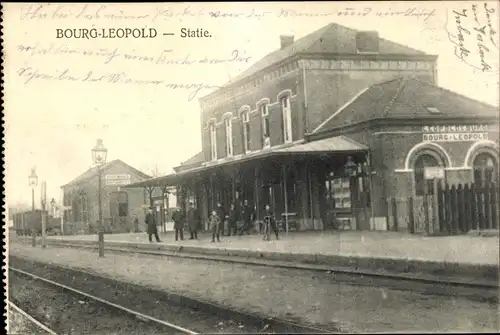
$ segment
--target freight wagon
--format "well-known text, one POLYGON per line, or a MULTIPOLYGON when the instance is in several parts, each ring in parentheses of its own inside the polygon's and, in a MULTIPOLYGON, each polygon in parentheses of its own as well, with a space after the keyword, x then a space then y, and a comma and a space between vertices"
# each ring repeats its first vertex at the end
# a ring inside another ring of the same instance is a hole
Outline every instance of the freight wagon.
POLYGON ((37 235, 41 236, 42 230, 42 214, 46 215, 46 235, 59 235, 61 231, 60 230, 60 221, 47 214, 47 211, 37 210, 33 211, 29 211, 13 214, 14 228, 18 236, 31 235, 34 230, 37 235))

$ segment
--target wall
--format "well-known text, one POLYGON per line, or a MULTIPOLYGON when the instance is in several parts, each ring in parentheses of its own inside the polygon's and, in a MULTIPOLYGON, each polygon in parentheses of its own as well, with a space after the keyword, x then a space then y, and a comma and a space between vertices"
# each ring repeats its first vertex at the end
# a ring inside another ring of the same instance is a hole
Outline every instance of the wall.
MULTIPOLYGON (((474 146, 481 142, 466 141, 458 142, 432 142, 433 144, 425 144, 422 140, 422 127, 426 124, 412 126, 387 127, 374 132, 374 137, 379 144, 374 143, 374 148, 378 148, 378 153, 382 159, 373 161, 373 166, 380 177, 374 178, 384 190, 383 197, 396 197, 398 203, 404 203, 407 197, 414 194, 414 182, 413 163, 421 150, 431 150, 440 154, 446 162, 445 174, 447 182, 454 184, 472 182, 472 170, 465 165, 467 153, 474 146), (434 145, 438 144, 448 156, 448 158, 434 145), (413 148, 413 153, 409 153, 413 148)), ((499 139, 498 124, 489 124, 488 138, 494 141, 499 139)), ((478 119, 469 122, 465 121, 461 124, 478 124, 478 119)), ((385 215, 383 205, 377 214, 385 215)), ((454 122, 449 124, 458 124, 454 122)), ((481 144, 477 148, 481 148, 481 144)))

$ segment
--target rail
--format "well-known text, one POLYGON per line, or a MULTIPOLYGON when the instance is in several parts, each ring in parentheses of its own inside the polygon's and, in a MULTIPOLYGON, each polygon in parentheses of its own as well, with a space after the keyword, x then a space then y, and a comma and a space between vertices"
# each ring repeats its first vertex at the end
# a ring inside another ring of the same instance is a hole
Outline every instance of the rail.
MULTIPOLYGON (((9 270, 16 272, 23 275, 49 284, 66 290, 95 301, 122 311, 129 314, 133 315, 137 318, 141 320, 146 320, 163 326, 177 331, 186 334, 199 334, 190 330, 173 324, 141 313, 108 301, 59 283, 30 273, 13 267, 9 267, 9 270)), ((51 334, 55 334, 55 333, 51 331, 51 334)), ((23 315, 27 315, 25 312, 23 315)), ((36 324, 39 325, 39 322, 36 324)))
POLYGON ((26 318, 31 322, 44 331, 51 335, 57 335, 57 333, 56 333, 40 322, 31 316, 15 304, 10 301, 7 301, 10 308, 14 309, 17 312, 26 318))

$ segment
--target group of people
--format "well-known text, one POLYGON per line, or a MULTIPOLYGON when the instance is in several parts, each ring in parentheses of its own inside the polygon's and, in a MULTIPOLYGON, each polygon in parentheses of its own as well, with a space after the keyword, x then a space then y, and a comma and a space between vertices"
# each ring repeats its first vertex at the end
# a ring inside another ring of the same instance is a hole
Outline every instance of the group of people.
MULTIPOLYGON (((242 235, 246 233, 251 233, 255 216, 254 208, 245 200, 242 206, 237 207, 233 202, 227 213, 221 203, 217 203, 216 208, 212 210, 208 220, 209 228, 212 233, 212 243, 216 240, 220 243, 220 237, 225 235, 229 236, 234 235, 242 235), (241 223, 241 227, 238 227, 238 223, 241 223)), ((185 218, 180 209, 178 209, 173 213, 172 218, 174 223, 175 237, 176 241, 184 239, 183 232, 185 221, 187 221, 187 225, 190 233, 190 239, 198 239, 197 233, 201 227, 201 221, 198 210, 191 201, 185 218)), ((265 232, 268 233, 271 228, 275 233, 276 239, 278 239, 278 229, 274 215, 269 205, 265 205, 265 209, 264 225, 259 221, 259 233, 265 232)))

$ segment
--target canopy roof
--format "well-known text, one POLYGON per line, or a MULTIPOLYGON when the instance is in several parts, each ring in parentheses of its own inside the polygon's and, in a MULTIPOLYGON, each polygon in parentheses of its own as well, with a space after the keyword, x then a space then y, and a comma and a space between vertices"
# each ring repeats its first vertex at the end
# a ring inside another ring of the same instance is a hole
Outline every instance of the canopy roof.
POLYGON ((344 136, 339 136, 305 143, 294 143, 262 150, 258 152, 235 156, 230 158, 213 162, 208 162, 203 166, 160 177, 153 178, 135 183, 129 184, 125 186, 126 188, 147 187, 151 187, 165 185, 174 185, 185 178, 211 170, 236 164, 264 158, 272 156, 287 155, 323 154, 328 153, 354 153, 368 150, 368 147, 344 136))

